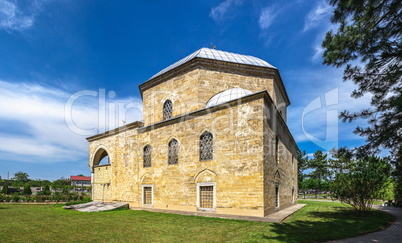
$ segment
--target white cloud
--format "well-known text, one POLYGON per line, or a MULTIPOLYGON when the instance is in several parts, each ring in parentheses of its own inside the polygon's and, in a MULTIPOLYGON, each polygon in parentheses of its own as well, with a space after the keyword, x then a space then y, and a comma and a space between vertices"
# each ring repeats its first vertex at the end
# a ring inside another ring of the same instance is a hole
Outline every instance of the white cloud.
POLYGON ((0 29, 9 30, 21 31, 30 28, 34 23, 36 17, 42 10, 42 4, 48 0, 36 0, 24 1, 22 4, 21 1, 0 0, 0 29))
POLYGON ((315 62, 320 61, 322 57, 324 52, 324 48, 322 46, 321 41, 318 41, 323 39, 317 38, 319 40, 316 40, 313 46, 313 53, 314 53, 312 57, 312 61, 315 62))
POLYGON ((15 83, 0 81, 0 134, 0 150, 3 155, 2 159, 14 160, 37 163, 50 162, 74 161, 81 160, 86 157, 88 144, 85 139, 90 131, 91 135, 123 125, 122 119, 128 123, 141 119, 141 102, 136 98, 119 99, 115 98, 107 98, 104 102, 105 114, 100 114, 99 97, 103 90, 93 91, 98 96, 79 96, 72 105, 70 114, 65 112, 67 100, 73 95, 57 88, 50 88, 35 84, 15 83), (67 119, 73 121, 76 131, 66 124, 67 119), (129 111, 127 105, 134 108, 129 111))
POLYGON ((278 11, 273 7, 267 7, 263 9, 262 9, 260 14, 259 21, 259 25, 262 30, 265 30, 269 28, 272 24, 278 13, 278 11))
MULTIPOLYGON (((304 99, 298 99, 298 103, 289 107, 288 112, 288 125, 297 143, 310 141, 325 150, 330 149, 346 140, 364 141, 364 139, 352 133, 357 125, 366 126, 367 124, 365 120, 360 120, 350 123, 344 123, 338 119, 338 113, 344 110, 357 111, 370 107, 371 96, 367 95, 361 98, 357 99, 350 97, 351 92, 357 87, 351 82, 342 82, 342 70, 325 68, 321 70, 315 70, 315 72, 303 70, 297 70, 294 75, 298 75, 299 83, 300 87, 304 87, 303 92, 304 99), (315 102, 317 106, 311 105, 315 102), (309 105, 313 109, 308 109, 309 105), (308 112, 303 115, 303 111, 308 112)), ((295 87, 293 93, 301 88, 295 87)))
POLYGON ((217 22, 221 21, 226 18, 229 11, 232 6, 239 6, 243 4, 244 0, 226 0, 222 2, 217 6, 212 8, 209 15, 213 20, 217 22))
POLYGON ((317 26, 322 25, 326 26, 330 23, 329 22, 328 20, 322 20, 326 18, 329 19, 329 17, 332 13, 332 6, 329 5, 326 0, 322 0, 317 3, 317 4, 308 14, 305 19, 304 28, 303 30, 304 32, 317 27, 317 26))

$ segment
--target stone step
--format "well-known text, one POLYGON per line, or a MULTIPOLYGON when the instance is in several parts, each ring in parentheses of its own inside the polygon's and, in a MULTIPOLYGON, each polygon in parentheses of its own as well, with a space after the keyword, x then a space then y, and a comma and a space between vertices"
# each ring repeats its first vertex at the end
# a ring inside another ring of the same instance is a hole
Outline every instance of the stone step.
POLYGON ((64 209, 68 209, 73 210, 84 212, 95 212, 111 210, 119 208, 128 208, 129 204, 128 203, 116 202, 109 202, 93 201, 95 202, 91 202, 80 204, 65 206, 64 205, 64 209))

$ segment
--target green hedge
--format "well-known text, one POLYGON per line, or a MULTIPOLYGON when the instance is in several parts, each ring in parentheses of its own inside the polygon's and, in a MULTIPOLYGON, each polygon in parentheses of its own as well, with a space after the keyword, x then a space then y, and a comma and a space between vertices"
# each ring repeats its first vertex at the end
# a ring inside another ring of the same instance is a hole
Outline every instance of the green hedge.
POLYGON ((74 193, 64 194, 56 193, 53 195, 21 195, 17 193, 15 193, 11 195, 4 194, 0 194, 0 202, 62 202, 83 201, 87 201, 87 202, 91 201, 91 197, 79 194, 72 194, 74 193))

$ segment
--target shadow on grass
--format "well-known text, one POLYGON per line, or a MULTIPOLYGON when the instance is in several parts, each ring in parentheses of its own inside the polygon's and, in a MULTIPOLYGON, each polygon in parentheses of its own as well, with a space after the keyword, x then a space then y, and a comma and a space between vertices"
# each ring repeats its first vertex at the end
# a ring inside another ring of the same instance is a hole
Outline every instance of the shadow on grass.
POLYGON ((300 220, 285 222, 273 225, 271 230, 276 236, 270 236, 264 235, 263 238, 269 240, 274 240, 284 242, 320 242, 330 240, 342 239, 352 237, 366 233, 372 232, 380 229, 386 225, 390 219, 381 212, 376 211, 372 211, 364 215, 360 215, 352 210, 343 208, 337 208, 337 210, 333 212, 309 212, 306 216, 307 220, 300 220))

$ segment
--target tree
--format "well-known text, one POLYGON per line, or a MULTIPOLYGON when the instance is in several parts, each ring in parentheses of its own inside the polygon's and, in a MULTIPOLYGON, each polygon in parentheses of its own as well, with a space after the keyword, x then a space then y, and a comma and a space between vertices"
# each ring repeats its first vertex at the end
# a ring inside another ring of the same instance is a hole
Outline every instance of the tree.
POLYGON ((2 194, 8 194, 9 192, 8 184, 6 182, 3 186, 2 190, 1 191, 2 194))
POLYGON ((391 161, 394 166, 394 169, 393 174, 395 181, 395 188, 394 186, 395 192, 395 197, 400 198, 402 198, 402 149, 399 149, 399 150, 396 156, 393 157, 392 161, 391 161))
POLYGON ((45 185, 45 186, 41 194, 44 195, 51 195, 51 193, 49 185, 45 185))
POLYGON ((353 154, 352 150, 346 147, 342 147, 338 149, 334 148, 330 151, 332 158, 328 160, 330 166, 332 170, 335 174, 339 173, 343 173, 349 169, 350 165, 351 162, 353 158, 353 154))
POLYGON ((366 212, 371 209, 373 202, 376 198, 382 198, 386 190, 382 190, 387 187, 387 183, 389 182, 391 167, 387 160, 372 156, 367 158, 364 160, 359 160, 355 162, 348 173, 337 174, 336 178, 332 185, 333 196, 342 202, 349 204, 356 210, 360 212, 366 212))
POLYGON ((317 186, 316 193, 316 197, 317 195, 317 190, 321 191, 321 187, 323 180, 327 180, 329 175, 329 167, 327 158, 327 154, 325 154, 320 150, 316 150, 318 151, 314 152, 313 157, 310 161, 309 159, 308 167, 315 170, 310 173, 310 177, 313 178, 317 179, 318 184, 317 186))
MULTIPOLYGON (((395 161, 397 161, 397 154, 402 152, 402 2, 398 0, 330 0, 330 4, 335 7, 331 22, 340 26, 336 32, 328 31, 322 44, 324 48, 324 64, 340 67, 345 66, 343 80, 352 80, 358 87, 353 92, 351 97, 358 98, 368 93, 372 94, 371 103, 372 107, 359 112, 351 113, 345 110, 339 116, 345 121, 352 121, 359 118, 368 119, 369 127, 357 127, 355 133, 367 138, 367 144, 359 151, 366 154, 378 151, 380 147, 389 149, 395 161)), ((398 179, 402 182, 402 174, 398 179)))
POLYGON ((25 185, 23 190, 23 194, 26 195, 32 195, 32 191, 29 185, 25 185))
POLYGON ((20 182, 21 182, 25 183, 29 181, 29 175, 26 173, 22 172, 18 172, 14 174, 13 180, 20 182))
POLYGON ((302 184, 305 177, 305 175, 303 174, 306 169, 308 165, 308 156, 307 156, 305 151, 298 150, 297 152, 298 170, 298 185, 299 189, 303 188, 303 186, 302 184))

